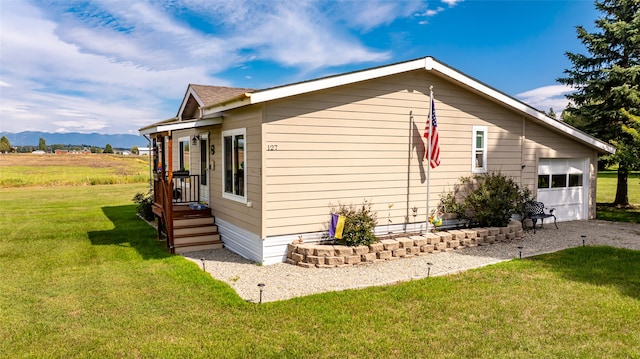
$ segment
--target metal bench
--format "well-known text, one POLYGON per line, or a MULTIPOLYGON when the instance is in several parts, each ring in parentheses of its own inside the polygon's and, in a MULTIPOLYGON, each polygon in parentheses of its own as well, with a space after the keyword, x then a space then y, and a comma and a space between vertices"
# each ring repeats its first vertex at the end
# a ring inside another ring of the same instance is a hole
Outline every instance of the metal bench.
MULTIPOLYGON (((552 207, 547 214, 545 211, 545 207, 542 202, 532 201, 527 201, 524 206, 524 219, 531 219, 533 224, 534 235, 536 232, 536 225, 538 220, 542 221, 541 222, 541 229, 543 226, 544 219, 553 217, 556 229, 559 229, 556 222, 556 216, 552 213, 556 210, 552 207)), ((523 229, 524 227, 524 220, 523 221, 523 229)))

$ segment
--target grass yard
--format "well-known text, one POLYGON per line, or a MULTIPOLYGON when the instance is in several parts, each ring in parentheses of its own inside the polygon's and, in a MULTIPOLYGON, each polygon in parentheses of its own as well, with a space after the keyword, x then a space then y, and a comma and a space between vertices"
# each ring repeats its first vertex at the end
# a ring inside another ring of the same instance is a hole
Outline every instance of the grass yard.
POLYGON ((0 188, 43 186, 67 186, 136 183, 147 183, 149 176, 149 158, 144 156, 130 156, 99 154, 83 155, 63 155, 1 154, 0 159, 0 188))
POLYGON ((322 294, 261 305, 242 301, 229 286, 216 280, 182 257, 168 255, 156 240, 154 230, 136 217, 131 197, 147 188, 144 184, 68 187, 0 188, 0 312, 0 356, 78 358, 129 357, 181 358, 189 357, 344 358, 420 358, 640 357, 640 251, 586 246, 525 260, 515 260, 447 277, 437 277, 389 286, 322 294))
POLYGON ((617 171, 601 171, 598 173, 597 192, 597 218, 605 220, 640 223, 640 172, 630 172, 628 182, 628 193, 629 201, 633 208, 618 208, 611 205, 615 198, 617 183, 617 171))

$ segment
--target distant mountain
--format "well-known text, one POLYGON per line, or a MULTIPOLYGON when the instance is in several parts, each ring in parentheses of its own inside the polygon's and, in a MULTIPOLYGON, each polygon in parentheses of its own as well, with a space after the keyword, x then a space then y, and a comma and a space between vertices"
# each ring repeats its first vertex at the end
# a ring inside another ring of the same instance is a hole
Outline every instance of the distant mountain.
POLYGON ((38 146, 40 138, 44 138, 47 145, 59 144, 66 145, 78 145, 93 146, 103 148, 109 143, 113 148, 128 149, 134 146, 143 147, 148 147, 148 142, 144 137, 140 136, 125 134, 104 134, 92 133, 88 134, 80 133, 49 133, 34 131, 26 131, 17 133, 0 132, 0 137, 5 136, 9 139, 11 146, 38 146))

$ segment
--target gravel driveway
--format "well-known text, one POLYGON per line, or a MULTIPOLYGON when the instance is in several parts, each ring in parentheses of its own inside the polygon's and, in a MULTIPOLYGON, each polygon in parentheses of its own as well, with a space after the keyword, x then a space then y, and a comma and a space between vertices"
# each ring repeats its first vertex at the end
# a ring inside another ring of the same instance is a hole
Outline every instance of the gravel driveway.
POLYGON ((334 268, 304 268, 284 263, 262 266, 256 264, 226 249, 191 252, 183 256, 201 266, 203 258, 205 270, 215 278, 227 283, 245 300, 255 302, 259 301, 259 292, 258 283, 265 283, 262 298, 263 302, 283 300, 316 293, 390 284, 433 276, 451 274, 508 260, 519 257, 519 246, 523 246, 522 253, 523 257, 552 252, 582 245, 582 235, 586 235, 585 240, 586 245, 603 245, 640 250, 640 224, 624 223, 593 220, 565 222, 559 223, 560 230, 548 225, 534 235, 532 231, 526 232, 523 239, 506 243, 500 243, 426 255, 358 266, 334 268), (429 270, 428 262, 432 263, 429 270))

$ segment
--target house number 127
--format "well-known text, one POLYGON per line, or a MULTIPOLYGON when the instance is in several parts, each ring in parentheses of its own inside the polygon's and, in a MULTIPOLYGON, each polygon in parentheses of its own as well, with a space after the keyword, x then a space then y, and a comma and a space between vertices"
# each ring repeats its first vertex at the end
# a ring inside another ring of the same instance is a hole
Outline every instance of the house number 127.
POLYGON ((278 150, 278 146, 276 145, 267 145, 267 151, 276 151, 278 150))

